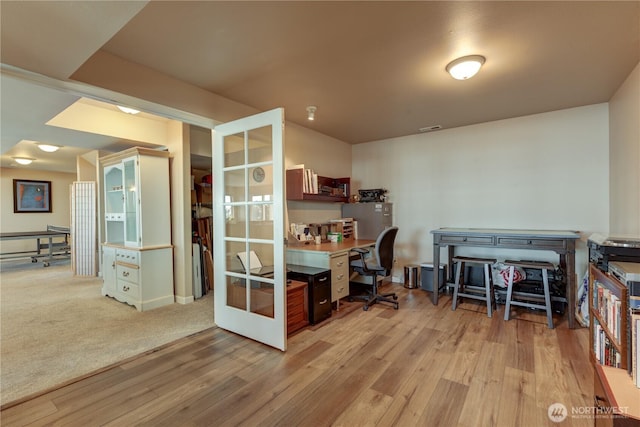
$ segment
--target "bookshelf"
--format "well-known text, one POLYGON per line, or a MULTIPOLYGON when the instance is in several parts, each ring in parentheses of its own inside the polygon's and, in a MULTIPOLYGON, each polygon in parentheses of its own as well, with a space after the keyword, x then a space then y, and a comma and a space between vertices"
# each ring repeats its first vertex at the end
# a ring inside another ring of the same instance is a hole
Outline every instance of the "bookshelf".
POLYGON ((350 178, 332 178, 318 175, 309 169, 298 168, 286 170, 286 182, 287 200, 298 201, 340 202, 348 202, 350 194, 350 178))
POLYGON ((592 363, 624 369, 628 369, 628 344, 627 339, 629 330, 627 323, 628 301, 627 288, 611 275, 600 270, 591 263, 589 276, 590 284, 589 312, 590 316, 590 346, 592 363))
POLYGON ((594 425, 598 427, 603 426, 635 426, 640 425, 640 389, 636 384, 638 372, 637 323, 638 316, 629 310, 629 295, 628 288, 614 276, 599 269, 593 264, 589 264, 589 273, 590 357, 594 366, 594 425))

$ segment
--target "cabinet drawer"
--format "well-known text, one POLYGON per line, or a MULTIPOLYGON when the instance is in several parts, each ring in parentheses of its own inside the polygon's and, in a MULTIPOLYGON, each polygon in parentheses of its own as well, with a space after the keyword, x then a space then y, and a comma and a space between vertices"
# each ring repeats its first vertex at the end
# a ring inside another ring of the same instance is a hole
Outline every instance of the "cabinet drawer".
POLYGON ((118 292, 122 294, 130 296, 137 299, 139 296, 139 286, 128 281, 118 280, 117 284, 118 292))
POLYGON ((116 252, 116 261, 125 262, 129 264, 139 265, 139 251, 134 251, 123 249, 118 249, 116 252))
POLYGON ((138 277, 139 269, 133 266, 123 265, 125 264, 116 263, 116 276, 118 280, 126 281, 132 284, 138 284, 139 280, 138 277))
POLYGON ((348 284, 349 280, 349 258, 347 253, 332 257, 330 258, 331 275, 331 301, 333 302, 346 296, 349 294, 349 288, 348 284))
POLYGON ((513 247, 532 248, 539 249, 543 248, 558 249, 563 249, 565 246, 565 241, 562 239, 537 239, 533 238, 529 239, 527 238, 499 237, 497 237, 497 246, 507 246, 513 248, 513 247))
POLYGON ((332 256, 330 259, 330 268, 332 272, 337 271, 348 273, 348 254, 344 253, 336 256, 332 256))
POLYGON ((440 242, 442 243, 458 245, 493 245, 494 241, 492 236, 475 236, 453 235, 442 235, 440 238, 440 242))

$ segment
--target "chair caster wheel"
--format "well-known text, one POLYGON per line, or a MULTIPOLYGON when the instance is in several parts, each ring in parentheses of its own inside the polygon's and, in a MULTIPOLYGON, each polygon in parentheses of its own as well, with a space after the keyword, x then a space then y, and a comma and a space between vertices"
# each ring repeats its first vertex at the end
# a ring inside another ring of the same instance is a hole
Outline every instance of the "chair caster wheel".
POLYGON ((397 304, 394 306, 395 310, 398 310, 399 309, 399 305, 397 304))
POLYGON ((364 305, 363 308, 364 311, 368 311, 369 307, 366 305, 364 305))
POLYGON ((398 296, 397 295, 393 295, 393 299, 396 300, 398 299, 398 296))

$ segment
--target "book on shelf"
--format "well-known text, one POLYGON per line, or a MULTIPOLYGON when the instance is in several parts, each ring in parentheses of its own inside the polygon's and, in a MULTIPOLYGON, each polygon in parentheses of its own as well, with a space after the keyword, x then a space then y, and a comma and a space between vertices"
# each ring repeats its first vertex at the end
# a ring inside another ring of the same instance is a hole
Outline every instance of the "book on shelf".
POLYGON ((621 355, 596 319, 595 321, 594 334, 594 348, 593 350, 597 361, 602 365, 620 368, 622 362, 621 355))
POLYGON ((605 286, 598 281, 594 281, 596 292, 594 292, 594 305, 600 316, 603 322, 605 322, 607 328, 613 335, 619 343, 622 335, 621 326, 621 318, 622 314, 621 309, 621 300, 605 286))

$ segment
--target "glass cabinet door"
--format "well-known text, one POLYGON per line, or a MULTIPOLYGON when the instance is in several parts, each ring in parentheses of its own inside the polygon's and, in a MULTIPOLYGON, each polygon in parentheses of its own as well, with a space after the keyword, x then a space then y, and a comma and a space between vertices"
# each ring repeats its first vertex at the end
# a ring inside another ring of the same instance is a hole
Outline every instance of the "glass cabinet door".
POLYGON ((123 178, 123 170, 121 165, 115 165, 105 168, 104 172, 105 178, 105 213, 106 241, 109 243, 124 243, 124 201, 123 178))
POLYGON ((129 246, 139 246, 138 219, 139 200, 136 167, 137 157, 123 160, 124 170, 124 187, 125 201, 124 205, 125 211, 125 244, 129 246))

